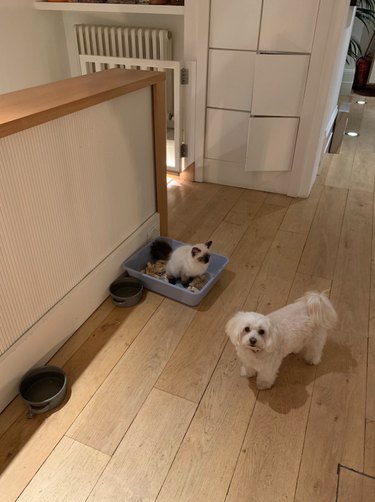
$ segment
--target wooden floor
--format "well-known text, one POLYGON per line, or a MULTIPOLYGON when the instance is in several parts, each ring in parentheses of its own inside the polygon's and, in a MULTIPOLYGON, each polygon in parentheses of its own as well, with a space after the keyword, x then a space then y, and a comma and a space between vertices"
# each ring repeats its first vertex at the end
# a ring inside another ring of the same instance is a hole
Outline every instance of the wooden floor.
POLYGON ((190 243, 213 239, 213 250, 230 257, 229 265, 216 286, 198 308, 191 308, 149 292, 142 303, 131 309, 114 308, 108 299, 55 356, 51 362, 64 367, 72 386, 70 398, 59 411, 27 420, 23 404, 17 398, 0 416, 0 501, 101 501, 288 502, 372 502, 375 496, 375 420, 375 279, 375 247, 373 243, 373 207, 375 168, 375 98, 363 106, 353 103, 349 127, 361 130, 359 138, 345 138, 340 154, 325 156, 323 168, 309 199, 303 200, 224 186, 183 182, 175 178, 169 182, 170 236, 190 243), (298 355, 286 358, 273 390, 258 392, 253 382, 240 377, 234 350, 224 334, 225 321, 239 308, 267 313, 295 299, 308 289, 328 289, 339 314, 339 324, 328 340, 322 363, 317 367, 306 366, 298 355))

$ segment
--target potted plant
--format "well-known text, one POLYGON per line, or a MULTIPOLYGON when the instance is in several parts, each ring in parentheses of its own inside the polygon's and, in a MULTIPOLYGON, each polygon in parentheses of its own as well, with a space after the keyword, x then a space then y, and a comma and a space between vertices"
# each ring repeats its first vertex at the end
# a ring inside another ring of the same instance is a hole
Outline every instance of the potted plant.
POLYGON ((357 3, 357 7, 355 17, 362 22, 366 30, 370 34, 370 39, 365 49, 363 50, 360 44, 356 39, 352 37, 349 43, 348 54, 348 59, 352 58, 356 66, 353 87, 356 89, 365 88, 372 62, 373 56, 371 53, 371 46, 375 37, 375 0, 359 0, 357 3))

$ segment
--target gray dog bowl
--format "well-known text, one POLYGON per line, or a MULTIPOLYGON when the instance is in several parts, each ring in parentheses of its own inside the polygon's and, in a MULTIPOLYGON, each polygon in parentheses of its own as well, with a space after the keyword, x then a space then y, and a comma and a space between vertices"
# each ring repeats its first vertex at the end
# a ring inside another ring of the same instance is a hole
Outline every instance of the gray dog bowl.
POLYGON ((143 290, 143 286, 142 282, 138 279, 130 277, 120 277, 111 284, 109 289, 113 304, 120 307, 128 307, 136 305, 140 301, 142 297, 143 290))
POLYGON ((54 366, 46 366, 32 369, 25 374, 20 383, 19 391, 22 398, 28 406, 28 418, 46 412, 60 405, 66 395, 67 387, 67 379, 65 374, 62 369, 54 366))

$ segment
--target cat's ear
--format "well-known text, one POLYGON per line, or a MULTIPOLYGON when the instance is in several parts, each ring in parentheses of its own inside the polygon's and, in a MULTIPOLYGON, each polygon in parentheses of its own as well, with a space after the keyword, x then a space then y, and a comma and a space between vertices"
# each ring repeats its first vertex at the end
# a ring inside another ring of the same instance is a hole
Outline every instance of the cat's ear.
POLYGON ((206 247, 209 248, 210 248, 211 244, 212 246, 212 241, 209 241, 205 243, 206 247))
POLYGON ((193 257, 194 257, 202 251, 197 247, 193 247, 191 251, 193 257))

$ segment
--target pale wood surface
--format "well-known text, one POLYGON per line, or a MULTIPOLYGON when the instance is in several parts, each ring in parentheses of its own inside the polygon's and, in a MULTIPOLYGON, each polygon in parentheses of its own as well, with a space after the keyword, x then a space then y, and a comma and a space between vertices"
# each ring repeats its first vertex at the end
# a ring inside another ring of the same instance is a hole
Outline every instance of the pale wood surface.
MULTIPOLYGON (((72 473, 72 485, 77 487, 73 497, 65 479, 47 479, 58 486, 58 495, 68 500, 88 499, 124 501, 281 502, 334 502, 337 488, 337 468, 339 463, 374 476, 375 472, 375 364, 374 295, 373 196, 373 156, 374 152, 375 100, 369 99, 365 108, 354 108, 351 124, 361 128, 358 139, 345 139, 339 156, 326 155, 311 196, 305 200, 218 185, 196 184, 173 176, 168 186, 170 236, 187 242, 213 239, 213 249, 230 257, 230 262, 218 283, 198 307, 190 308, 147 291, 142 303, 131 309, 113 309, 108 302, 59 352, 54 360, 65 368, 71 383, 71 394, 64 406, 54 412, 28 421, 19 408, 7 410, 0 419, 3 434, 0 438, 1 501, 12 501, 46 489, 45 476, 63 466, 63 472, 72 473), (283 363, 273 390, 258 392, 253 381, 239 377, 239 364, 232 346, 224 334, 224 324, 237 309, 252 308, 266 312, 296 299, 309 289, 328 290, 339 315, 339 324, 327 341, 320 366, 307 366, 299 355, 290 355, 283 363), (97 468, 75 472, 85 450, 103 459, 111 458, 103 473, 97 468), (80 443, 76 454, 70 455, 60 447, 74 440, 80 443)), ((373 480, 342 470, 338 501, 371 502, 374 494, 373 480)))
POLYGON ((374 479, 367 477, 360 473, 349 470, 341 467, 340 471, 338 491, 337 492, 337 502, 371 502, 375 497, 375 477, 374 479))
POLYGON ((248 423, 256 398, 256 392, 248 386, 246 379, 239 378, 239 364, 229 342, 214 373, 174 462, 159 496, 157 500, 165 502, 176 501, 182 501, 201 502, 223 500, 234 469, 248 423))
POLYGON ((68 432, 69 436, 97 449, 105 453, 113 454, 132 421, 135 417, 164 367, 178 344, 195 313, 193 309, 166 299, 156 313, 152 323, 147 325, 118 363, 109 376, 83 411, 68 432))
POLYGON ((78 502, 86 500, 93 487, 110 459, 110 457, 96 450, 75 441, 67 437, 63 437, 60 442, 38 472, 26 489, 18 499, 20 502, 51 502, 49 501, 63 502, 69 500, 78 502))
POLYGON ((324 187, 319 202, 318 206, 298 269, 299 272, 332 279, 334 272, 343 215, 347 197, 347 190, 328 187, 324 187))
POLYGON ((132 424, 127 435, 122 440, 89 499, 100 502, 104 500, 119 500, 119 493, 122 500, 155 500, 162 485, 196 408, 193 403, 153 388, 136 418, 132 424))

